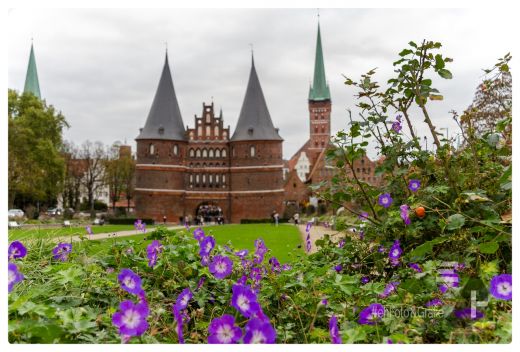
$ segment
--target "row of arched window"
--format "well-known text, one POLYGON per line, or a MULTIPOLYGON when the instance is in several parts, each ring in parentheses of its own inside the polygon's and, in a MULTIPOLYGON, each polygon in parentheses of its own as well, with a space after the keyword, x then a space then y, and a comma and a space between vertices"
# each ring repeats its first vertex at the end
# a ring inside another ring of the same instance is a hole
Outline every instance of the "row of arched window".
POLYGON ((207 163, 201 163, 203 164, 196 162, 198 163, 190 163, 189 166, 191 168, 196 167, 194 168, 204 167, 202 168, 211 167, 221 167, 219 166, 225 167, 226 165, 225 161, 224 163, 223 161, 222 164, 218 163, 218 162, 214 164, 210 162, 211 163, 205 164, 207 163))
POLYGON ((190 147, 189 152, 189 157, 196 158, 216 158, 227 157, 227 149, 224 148, 220 149, 216 148, 216 149, 211 148, 207 149, 205 148, 201 149, 199 148, 195 149, 190 147))
POLYGON ((189 183, 190 187, 201 187, 206 188, 204 187, 213 188, 226 187, 226 174, 189 174, 189 183))
MULTIPOLYGON (((151 155, 155 155, 157 152, 155 145, 152 143, 150 143, 148 147, 148 154, 151 155)), ((176 144, 172 147, 171 151, 175 157, 179 155, 179 146, 176 144)))

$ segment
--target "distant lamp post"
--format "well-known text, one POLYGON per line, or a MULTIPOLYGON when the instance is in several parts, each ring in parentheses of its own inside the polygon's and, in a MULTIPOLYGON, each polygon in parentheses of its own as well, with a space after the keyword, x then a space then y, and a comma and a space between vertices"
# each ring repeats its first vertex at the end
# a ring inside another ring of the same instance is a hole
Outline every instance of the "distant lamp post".
POLYGON ((423 137, 425 145, 425 150, 428 151, 428 141, 426 136, 423 137))

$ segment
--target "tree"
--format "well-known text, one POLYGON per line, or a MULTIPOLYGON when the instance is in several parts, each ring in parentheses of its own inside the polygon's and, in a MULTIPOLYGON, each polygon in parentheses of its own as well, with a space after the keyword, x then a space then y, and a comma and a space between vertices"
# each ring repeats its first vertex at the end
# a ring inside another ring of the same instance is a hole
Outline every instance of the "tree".
POLYGON ((79 154, 80 159, 84 161, 85 172, 82 183, 87 193, 87 200, 90 207, 91 216, 94 214, 94 203, 96 194, 105 184, 105 168, 106 154, 104 146, 100 141, 93 143, 87 139, 82 145, 79 154))
POLYGON ((125 183, 124 176, 124 161, 120 155, 120 144, 116 141, 109 149, 108 157, 105 163, 105 181, 109 188, 110 201, 112 202, 112 210, 115 211, 115 205, 117 201, 119 201, 125 183))
POLYGON ((123 172, 123 186, 122 190, 125 195, 127 202, 127 211, 129 211, 130 205, 130 200, 134 198, 135 175, 135 161, 131 155, 123 155, 122 158, 122 165, 121 165, 123 172))
POLYGON ((64 127, 69 127, 64 116, 51 105, 47 106, 46 102, 39 99, 30 93, 19 94, 14 90, 8 90, 8 97, 8 197, 9 207, 17 206, 22 208, 29 204, 33 204, 41 202, 53 203, 61 190, 65 171, 64 160, 60 152, 63 144, 62 131, 64 127))
POLYGON ((65 162, 65 177, 63 191, 62 195, 64 207, 69 207, 74 209, 75 211, 79 211, 81 200, 81 189, 83 178, 85 174, 85 162, 79 158, 79 148, 72 142, 65 142, 64 146, 63 155, 65 162))

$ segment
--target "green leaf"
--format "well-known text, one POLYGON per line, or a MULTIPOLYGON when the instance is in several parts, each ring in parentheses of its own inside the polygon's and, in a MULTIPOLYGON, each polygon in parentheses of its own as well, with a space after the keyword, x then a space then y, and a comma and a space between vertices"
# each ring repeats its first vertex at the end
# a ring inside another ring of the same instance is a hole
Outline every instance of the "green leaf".
POLYGON ((412 53, 413 53, 413 51, 409 49, 403 49, 399 54, 399 56, 403 57, 412 53))
POLYGON ((441 70, 439 69, 443 69, 445 67, 445 63, 442 57, 442 55, 438 54, 435 57, 435 68, 441 70))
POLYGON ((447 229, 449 230, 453 230, 461 228, 464 224, 465 222, 465 218, 463 215, 459 214, 455 214, 448 217, 447 222, 447 229))
POLYGON ((498 249, 499 247, 498 243, 494 242, 484 242, 486 243, 481 243, 479 246, 479 251, 482 253, 487 254, 491 254, 495 253, 498 249))
POLYGON ((440 69, 439 68, 438 73, 442 78, 447 79, 452 79, 452 74, 449 70, 445 69, 440 69))

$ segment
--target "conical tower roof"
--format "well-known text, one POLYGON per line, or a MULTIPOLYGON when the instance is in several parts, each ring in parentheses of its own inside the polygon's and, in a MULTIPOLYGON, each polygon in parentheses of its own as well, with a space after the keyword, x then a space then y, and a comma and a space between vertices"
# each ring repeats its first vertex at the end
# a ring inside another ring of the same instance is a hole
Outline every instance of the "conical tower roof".
POLYGON ((313 84, 309 92, 309 101, 316 101, 331 100, 329 86, 327 85, 325 71, 323 53, 322 49, 320 27, 318 22, 318 29, 316 49, 315 63, 313 84))
POLYGON ((29 92, 41 99, 39 83, 36 64, 33 46, 31 43, 31 48, 28 66, 26 74, 24 89, 24 93, 29 92))
POLYGON ((247 89, 235 131, 231 139, 232 141, 255 140, 283 140, 279 135, 277 130, 273 125, 256 71, 253 58, 247 89))
POLYGON ((150 111, 147 118, 145 125, 136 140, 143 139, 181 140, 186 140, 185 130, 177 99, 172 79, 168 61, 168 55, 166 54, 165 61, 161 76, 150 111))

